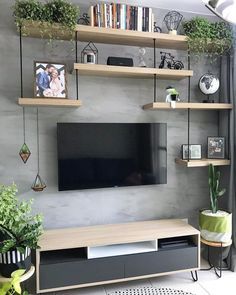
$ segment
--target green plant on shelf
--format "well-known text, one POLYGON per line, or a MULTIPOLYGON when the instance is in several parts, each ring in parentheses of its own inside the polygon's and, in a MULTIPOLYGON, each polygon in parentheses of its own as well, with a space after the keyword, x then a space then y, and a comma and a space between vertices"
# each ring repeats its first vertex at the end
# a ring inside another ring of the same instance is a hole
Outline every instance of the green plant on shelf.
POLYGON ((211 164, 210 163, 208 170, 208 181, 210 193, 210 200, 212 213, 216 213, 218 210, 218 199, 225 193, 226 189, 221 189, 219 188, 220 180, 220 171, 216 171, 216 168, 211 164))
POLYGON ((17 193, 17 188, 15 184, 8 186, 0 185, 0 217, 1 215, 0 224, 0 233, 4 236, 0 244, 0 253, 5 253, 13 249, 17 249, 19 252, 24 253, 26 248, 34 249, 38 248, 38 240, 43 231, 42 226, 42 215, 38 214, 34 215, 31 214, 33 200, 25 201, 19 201, 16 195, 17 193))
POLYGON ((196 17, 188 21, 183 22, 183 27, 185 35, 188 37, 188 45, 190 50, 193 54, 198 56, 204 54, 210 57, 217 57, 229 53, 233 45, 233 33, 231 25, 222 21, 220 22, 212 22, 202 17, 196 17))
POLYGON ((79 16, 79 6, 72 4, 66 0, 50 0, 44 4, 37 0, 16 0, 13 9, 13 14, 17 27, 22 29, 22 33, 27 36, 26 22, 32 24, 33 26, 36 21, 38 23, 37 28, 39 30, 42 37, 46 35, 48 36, 50 40, 57 39, 57 36, 53 34, 53 29, 57 27, 61 35, 65 34, 70 34, 73 39, 75 27, 79 16))

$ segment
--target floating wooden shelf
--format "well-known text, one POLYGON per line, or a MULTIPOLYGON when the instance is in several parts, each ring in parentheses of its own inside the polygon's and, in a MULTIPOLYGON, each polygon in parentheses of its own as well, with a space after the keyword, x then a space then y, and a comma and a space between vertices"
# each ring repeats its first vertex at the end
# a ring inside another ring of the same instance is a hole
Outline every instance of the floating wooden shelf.
POLYGON ((232 109, 233 105, 232 104, 220 103, 193 103, 181 102, 177 102, 175 108, 172 108, 170 104, 171 103, 159 102, 153 102, 155 103, 150 103, 143 106, 143 109, 146 110, 165 110, 186 109, 205 110, 217 110, 232 109))
POLYGON ((85 41, 87 42, 92 41, 96 43, 116 44, 133 46, 154 47, 154 38, 156 41, 156 48, 162 48, 187 50, 187 37, 182 35, 173 35, 161 33, 156 33, 142 32, 126 30, 106 28, 101 28, 82 25, 77 25, 74 33, 70 31, 61 25, 57 24, 48 25, 48 23, 44 23, 35 21, 25 21, 22 28, 23 33, 26 37, 43 38, 47 39, 52 37, 61 40, 70 40, 75 38, 75 32, 78 32, 77 37, 79 41, 85 41))
POLYGON ((74 69, 79 71, 79 75, 92 75, 96 76, 119 77, 152 78, 155 73, 158 79, 162 79, 179 80, 186 78, 193 75, 193 71, 189 70, 173 70, 167 69, 151 68, 135 67, 113 66, 94 64, 86 64, 74 63, 74 69))
POLYGON ((187 50, 187 37, 182 35, 173 35, 161 33, 140 32, 136 31, 124 30, 119 29, 103 28, 93 27, 89 26, 77 25, 78 39, 80 41, 85 41, 87 42, 92 41, 98 43, 115 44, 144 47, 154 47, 154 40, 156 40, 156 47, 159 48, 177 49, 182 50, 187 50))
POLYGON ((18 104, 22 106, 30 106, 35 107, 44 106, 63 107, 80 107, 82 104, 80 100, 64 99, 58 99, 40 98, 19 98, 18 100, 18 104))
POLYGON ((204 167, 210 165, 208 164, 213 164, 215 166, 221 166, 230 165, 230 160, 226 159, 209 159, 193 160, 189 160, 191 161, 184 160, 177 158, 176 157, 175 162, 178 164, 188 167, 188 168, 193 167, 204 167))

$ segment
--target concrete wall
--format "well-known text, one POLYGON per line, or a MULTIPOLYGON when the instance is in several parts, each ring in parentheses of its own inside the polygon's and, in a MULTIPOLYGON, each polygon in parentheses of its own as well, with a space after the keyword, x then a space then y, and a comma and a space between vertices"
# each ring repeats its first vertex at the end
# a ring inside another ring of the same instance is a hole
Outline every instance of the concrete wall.
MULTIPOLYGON (((36 108, 26 108, 26 141, 32 153, 30 158, 25 166, 18 154, 23 141, 22 118, 22 108, 17 105, 16 100, 20 96, 19 55, 19 39, 13 21, 11 7, 14 1, 2 0, 0 4, 0 131, 0 183, 9 184, 14 181, 18 186, 21 197, 35 199, 34 210, 44 213, 45 228, 54 228, 96 224, 126 222, 136 220, 146 220, 164 218, 188 218, 195 224, 199 208, 208 206, 207 169, 203 168, 195 168, 189 169, 176 165, 174 160, 179 154, 181 144, 187 143, 187 111, 143 111, 141 106, 153 100, 153 80, 91 77, 81 77, 79 83, 79 96, 83 103, 83 107, 76 109, 40 108, 40 174, 47 184, 47 189, 41 193, 35 193, 30 188, 37 171, 36 128, 36 108), (168 183, 164 185, 157 185, 141 187, 115 188, 66 192, 57 192, 57 165, 56 122, 168 122, 168 183)), ((33 97, 33 61, 66 62, 71 69, 74 58, 74 52, 69 42, 59 42, 49 45, 43 40, 24 38, 23 42, 24 66, 24 97, 33 97)), ((208 111, 200 112, 191 112, 191 142, 203 144, 203 155, 205 155, 207 135, 217 135, 217 113, 208 111)), ((108 55, 127 56, 134 58, 136 65, 138 58, 138 48, 106 45, 98 44, 100 63, 105 63, 108 55)), ((191 93, 193 101, 201 102, 203 96, 199 91, 197 85, 200 76, 209 70, 217 72, 207 60, 203 59, 192 65, 194 76, 191 82, 191 93)), ((187 101, 187 79, 179 82, 167 81, 158 81, 158 101, 165 101, 165 86, 174 85, 180 93, 183 100, 187 101)), ((75 98, 75 75, 69 74, 68 79, 69 87, 69 97, 75 98)), ((147 49, 146 59, 148 67, 152 65, 152 51, 147 49)), ((167 12, 158 10, 156 14, 158 18, 158 24, 164 27, 162 23, 163 15, 167 12)), ((182 59, 187 67, 186 52, 172 52, 182 59)), ((85 6, 87 1, 73 1, 85 6)), ((84 44, 80 43, 79 50, 83 48, 84 44)), ((160 58, 159 51, 157 51, 158 61, 160 58)), ((185 14, 186 18, 194 16, 185 14)))

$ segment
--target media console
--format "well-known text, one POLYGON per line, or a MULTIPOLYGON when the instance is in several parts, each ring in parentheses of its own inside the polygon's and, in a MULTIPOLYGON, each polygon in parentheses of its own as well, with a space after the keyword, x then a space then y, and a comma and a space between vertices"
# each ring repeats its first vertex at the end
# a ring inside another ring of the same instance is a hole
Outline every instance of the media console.
POLYGON ((200 232, 180 219, 170 219, 168 220, 159 220, 108 225, 102 225, 85 227, 49 230, 45 231, 40 240, 39 244, 41 248, 36 251, 36 279, 37 293, 41 293, 83 287, 119 282, 151 277, 183 271, 194 271, 200 268, 200 232))

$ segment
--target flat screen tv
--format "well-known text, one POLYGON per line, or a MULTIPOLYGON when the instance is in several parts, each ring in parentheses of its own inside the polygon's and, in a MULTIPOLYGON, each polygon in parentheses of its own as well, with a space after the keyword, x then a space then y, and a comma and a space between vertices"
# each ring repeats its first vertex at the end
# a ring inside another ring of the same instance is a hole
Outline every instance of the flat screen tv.
POLYGON ((59 191, 98 188, 164 184, 167 182, 167 125, 164 123, 57 123, 57 130, 58 152, 58 187, 59 191))

